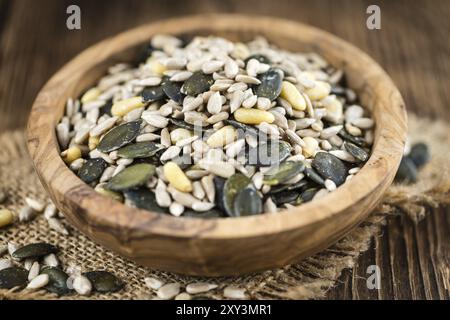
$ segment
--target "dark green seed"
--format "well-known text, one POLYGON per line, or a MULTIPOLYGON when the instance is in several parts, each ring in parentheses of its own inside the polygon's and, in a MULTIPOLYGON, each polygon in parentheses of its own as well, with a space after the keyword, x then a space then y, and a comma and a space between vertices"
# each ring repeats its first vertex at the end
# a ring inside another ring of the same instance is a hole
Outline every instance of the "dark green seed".
POLYGON ((124 170, 115 176, 110 180, 106 186, 107 189, 114 191, 123 191, 142 186, 155 174, 155 165, 147 164, 143 164, 137 164, 129 167, 124 170))
POLYGON ((400 165, 396 174, 395 180, 398 182, 403 183, 415 183, 417 180, 417 168, 415 164, 411 158, 407 157, 403 157, 401 161, 400 165))
POLYGON ((136 208, 154 212, 162 213, 166 213, 166 210, 158 205, 156 201, 155 194, 145 187, 140 189, 125 191, 124 193, 127 203, 136 208))
POLYGON ((123 283, 117 277, 110 273, 105 271, 93 271, 82 274, 88 278, 92 285, 95 291, 102 293, 117 292, 123 288, 123 283))
POLYGON ((159 85, 161 86, 148 87, 143 90, 141 94, 142 99, 144 103, 149 103, 162 100, 166 97, 166 95, 163 89, 163 85, 159 85))
MULTIPOLYGON (((304 188, 309 182, 305 179, 303 179, 298 182, 294 184, 290 185, 279 185, 272 187, 269 193, 270 194, 274 194, 285 191, 292 191, 296 190, 297 191, 300 189, 304 188)), ((308 168, 305 168, 305 172, 306 170, 308 168)))
POLYGON ((318 189, 312 188, 310 189, 308 189, 301 193, 300 197, 302 201, 302 203, 305 203, 311 201, 315 195, 318 191, 318 189))
POLYGON ((234 201, 234 209, 233 211, 236 217, 247 216, 261 214, 263 210, 263 206, 261 197, 259 196, 255 187, 251 184, 237 194, 234 201))
POLYGON ((181 92, 181 88, 182 86, 180 83, 176 82, 172 82, 168 80, 163 83, 163 90, 167 97, 174 101, 178 104, 182 105, 185 95, 181 92))
POLYGON ((211 219, 224 217, 224 216, 223 212, 217 209, 213 209, 206 212, 198 212, 191 210, 186 210, 183 215, 183 217, 194 218, 211 219))
POLYGON ((223 202, 225 211, 227 215, 232 217, 236 215, 234 208, 234 203, 236 195, 241 191, 247 187, 252 183, 251 179, 242 174, 238 173, 230 177, 225 183, 223 193, 223 202))
POLYGON ((177 127, 187 129, 187 130, 194 131, 195 127, 193 125, 189 124, 182 120, 171 118, 169 119, 170 123, 171 123, 177 127))
POLYGON ((338 186, 342 185, 345 181, 347 174, 347 169, 344 163, 339 159, 333 155, 326 152, 318 152, 312 162, 312 167, 325 179, 329 179, 333 181, 338 186))
POLYGON ((255 54, 246 58, 244 62, 245 62, 246 65, 251 59, 255 59, 262 63, 267 64, 271 64, 271 63, 270 59, 265 56, 261 54, 255 54))
POLYGON ((210 75, 206 75, 201 72, 195 72, 190 78, 185 81, 181 89, 182 93, 190 96, 194 96, 194 97, 204 92, 208 91, 213 84, 214 84, 214 80, 212 76, 210 75))
POLYGON ((253 135, 254 136, 258 136, 259 131, 255 127, 244 124, 234 120, 225 120, 224 122, 225 124, 233 126, 234 128, 239 130, 238 133, 243 136, 244 136, 247 134, 253 135))
POLYGON ((260 142, 256 148, 249 148, 247 156, 247 164, 253 165, 264 166, 272 166, 280 163, 287 159, 291 154, 292 149, 290 145, 284 141, 276 142, 275 141, 271 142, 260 142))
POLYGON ((306 177, 313 182, 323 186, 325 184, 325 180, 312 168, 307 166, 305 170, 306 177))
POLYGON ((25 287, 28 281, 28 271, 25 269, 18 267, 9 267, 11 268, 7 268, 0 271, 0 289, 9 289, 7 290, 17 287, 25 287))
POLYGON ((17 259, 21 260, 29 258, 39 258, 47 255, 52 253, 56 253, 58 250, 56 247, 50 244, 46 243, 37 243, 33 244, 30 244, 22 247, 13 252, 12 256, 17 259))
POLYGON ((409 158, 413 161, 417 168, 421 168, 422 167, 427 163, 428 163, 431 158, 431 157, 428 146, 426 144, 422 143, 418 143, 418 144, 413 145, 409 154, 409 158))
POLYGON ((118 150, 118 156, 121 157, 130 159, 141 158, 145 158, 152 157, 160 151, 164 149, 164 147, 160 145, 153 142, 137 142, 139 143, 132 144, 124 147, 118 150))
POLYGON ((264 177, 264 184, 273 186, 281 184, 293 178, 300 173, 304 171, 305 165, 301 162, 286 161, 282 163, 278 166, 268 171, 264 177))
POLYGON ((350 134, 344 129, 342 129, 338 134, 338 136, 342 138, 343 140, 348 141, 360 147, 365 147, 366 145, 366 144, 365 140, 361 137, 356 137, 350 134))
POLYGON ((71 290, 67 286, 67 280, 69 276, 63 271, 59 268, 55 267, 44 267, 40 273, 43 274, 47 274, 49 277, 49 282, 45 288, 48 291, 56 294, 60 296, 68 294, 71 290))
POLYGON ((272 199, 274 203, 278 206, 279 206, 286 203, 291 203, 295 201, 296 201, 299 196, 299 192, 295 190, 293 191, 285 191, 277 193, 271 196, 272 199))
POLYGON ((345 142, 344 145, 345 149, 354 157, 360 161, 363 162, 367 161, 369 157, 369 153, 363 149, 354 144, 350 142, 345 142))
POLYGON ((264 97, 269 99, 272 101, 276 100, 279 96, 281 92, 282 86, 282 76, 280 71, 272 69, 258 77, 261 82, 262 83, 254 88, 255 94, 259 97, 264 97))
POLYGON ((142 121, 140 118, 139 120, 126 123, 112 129, 104 136, 97 147, 98 150, 102 152, 109 152, 117 150, 126 145, 132 142, 139 134, 142 121))
POLYGON ((97 158, 95 159, 90 159, 85 162, 78 172, 78 177, 83 181, 88 184, 99 180, 105 169, 106 169, 107 165, 106 161, 101 158, 97 158))

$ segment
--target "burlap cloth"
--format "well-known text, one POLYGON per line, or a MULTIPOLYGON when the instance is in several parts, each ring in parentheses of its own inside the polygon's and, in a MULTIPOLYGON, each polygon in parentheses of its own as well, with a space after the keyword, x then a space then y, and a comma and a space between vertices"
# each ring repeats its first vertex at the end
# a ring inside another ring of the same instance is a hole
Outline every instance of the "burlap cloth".
MULTIPOLYGON (((450 203, 450 129, 447 123, 422 119, 410 116, 410 133, 411 141, 423 141, 430 146, 433 159, 420 173, 419 183, 409 186, 393 185, 384 196, 383 202, 368 219, 346 237, 328 249, 297 264, 278 269, 241 277, 211 279, 207 281, 219 284, 217 289, 206 295, 217 300, 223 298, 223 288, 231 284, 245 288, 249 299, 308 299, 324 297, 327 291, 334 286, 344 269, 353 267, 359 255, 368 249, 373 236, 377 235, 387 215, 406 214, 416 221, 420 220, 426 213, 425 207, 450 203)), ((91 241, 79 232, 69 226, 70 236, 63 236, 50 229, 42 215, 29 223, 16 223, 11 228, 0 230, 0 245, 10 242, 22 245, 40 241, 56 244, 60 249, 59 258, 65 266, 72 264, 81 266, 85 270, 108 270, 114 273, 126 283, 125 289, 117 293, 105 295, 94 294, 88 299, 145 299, 155 296, 144 284, 144 277, 154 276, 168 282, 173 281, 185 284, 203 279, 182 276, 141 267, 107 250, 91 241)), ((0 135, 0 186, 7 191, 8 201, 2 206, 17 212, 24 203, 24 197, 29 196, 45 201, 49 201, 34 172, 26 150, 23 131, 5 132, 0 135)), ((58 299, 55 295, 42 291, 33 292, 0 290, 0 299, 58 299)), ((450 275, 449 267, 444 265, 443 275, 450 275)), ((63 299, 80 299, 84 297, 72 295, 63 299)))

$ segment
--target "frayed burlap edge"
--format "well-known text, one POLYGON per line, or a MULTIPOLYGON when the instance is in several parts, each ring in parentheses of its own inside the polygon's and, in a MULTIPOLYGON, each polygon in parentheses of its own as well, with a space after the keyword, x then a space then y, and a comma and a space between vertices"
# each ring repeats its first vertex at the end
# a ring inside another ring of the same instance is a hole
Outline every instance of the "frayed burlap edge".
MULTIPOLYGON (((246 289, 248 299, 317 299, 325 297, 327 291, 335 285, 343 270, 354 267, 359 255, 368 249, 372 239, 379 231, 388 215, 406 214, 414 221, 418 221, 426 215, 426 208, 450 203, 450 131, 447 123, 410 116, 410 141, 423 141, 429 145, 434 159, 420 173, 419 183, 412 185, 392 185, 385 195, 381 205, 372 213, 370 217, 348 235, 331 247, 297 264, 278 269, 240 277, 209 279, 207 281, 218 283, 219 287, 205 296, 214 299, 223 299, 223 288, 229 285, 234 285, 246 289)), ((188 283, 206 279, 181 276, 140 267, 94 243, 68 225, 70 236, 62 236, 49 228, 44 218, 40 216, 28 224, 18 223, 7 229, 0 231, 0 246, 10 242, 22 245, 38 241, 43 241, 57 244, 60 249, 59 258, 64 266, 75 265, 81 266, 83 270, 108 270, 113 272, 126 283, 125 289, 117 293, 106 295, 95 294, 87 298, 75 295, 68 296, 60 299, 151 299, 155 295, 144 285, 144 277, 153 276, 168 282, 176 281, 184 285, 188 283)), ((33 171, 31 163, 27 155, 22 131, 0 134, 0 175, 1 187, 8 192, 8 200, 4 206, 16 212, 20 210, 26 196, 31 196, 48 202, 46 195, 33 171)), ((45 291, 29 292, 31 291, 0 290, 0 299, 58 299, 58 297, 45 291)), ((446 283, 449 284, 450 272, 448 268, 442 270, 446 283)))

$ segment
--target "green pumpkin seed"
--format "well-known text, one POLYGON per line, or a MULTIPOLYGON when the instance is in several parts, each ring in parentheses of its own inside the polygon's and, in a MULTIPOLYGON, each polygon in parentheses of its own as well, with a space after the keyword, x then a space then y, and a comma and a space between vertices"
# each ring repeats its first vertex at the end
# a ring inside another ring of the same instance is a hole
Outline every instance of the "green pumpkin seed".
POLYGON ((9 289, 7 290, 17 287, 25 287, 28 281, 28 274, 29 272, 25 269, 18 267, 9 267, 11 268, 7 268, 0 271, 0 289, 9 289))
POLYGON ((59 268, 55 267, 45 267, 41 270, 41 274, 47 274, 49 277, 49 282, 45 288, 48 291, 56 294, 60 296, 68 294, 71 290, 67 286, 67 280, 69 276, 63 271, 59 268))
POLYGON ((269 166, 273 166, 286 160, 291 154, 292 147, 287 142, 283 141, 270 141, 268 142, 260 142, 256 148, 249 148, 247 156, 247 164, 261 166, 265 167, 269 166))
POLYGON ((85 162, 78 172, 78 177, 83 181, 88 184, 89 184, 98 180, 102 175, 107 166, 107 165, 106 161, 101 158, 98 158, 94 159, 90 159, 85 162))
POLYGON ((162 208, 158 205, 156 201, 155 194, 146 188, 143 188, 135 190, 131 190, 124 192, 125 197, 127 202, 132 206, 137 208, 149 211, 161 213, 166 213, 166 210, 162 208))
POLYGON ((110 180, 106 186, 107 189, 114 191, 123 191, 142 186, 155 174, 155 166, 150 164, 137 164, 127 168, 115 176, 110 180))
POLYGON ((234 120, 225 120, 224 122, 225 124, 233 126, 236 129, 238 129, 238 133, 241 135, 249 134, 254 136, 258 136, 259 130, 252 126, 247 125, 234 120))
POLYGON ((423 166, 427 163, 428 163, 431 158, 431 157, 428 146, 426 144, 422 143, 418 143, 414 145, 413 145, 409 154, 408 157, 413 161, 417 168, 421 168, 423 166))
POLYGON ((132 144, 124 147, 118 150, 118 156, 124 158, 132 159, 139 158, 146 158, 151 157, 155 155, 160 151, 164 149, 164 147, 160 145, 153 142, 137 142, 139 143, 132 144))
POLYGON ((192 125, 185 122, 185 121, 173 118, 170 118, 169 121, 175 126, 179 128, 183 128, 192 131, 194 131, 195 127, 192 125))
POLYGON ((303 201, 300 203, 305 203, 311 201, 315 195, 319 190, 315 188, 310 188, 301 193, 300 198, 303 201))
MULTIPOLYGON (((301 188, 302 189, 308 185, 310 183, 305 179, 303 179, 298 182, 294 184, 290 185, 279 185, 272 187, 269 193, 270 195, 285 191, 294 191, 294 190, 298 192, 301 188)), ((308 168, 305 168, 305 172, 307 169, 308 168)))
POLYGON ((325 184, 325 180, 312 168, 308 166, 306 166, 305 170, 305 174, 308 179, 317 184, 322 186, 325 184))
POLYGON ((214 80, 212 76, 210 75, 203 74, 202 72, 195 72, 190 78, 185 81, 181 89, 182 93, 187 95, 196 97, 198 95, 209 90, 212 85, 214 84, 214 80))
POLYGON ((258 77, 261 82, 261 84, 255 87, 254 91, 256 96, 260 97, 264 97, 269 99, 272 101, 276 100, 279 96, 281 92, 282 86, 282 76, 280 71, 272 69, 258 77))
POLYGON ((205 212, 198 212, 191 210, 187 210, 183 213, 183 217, 193 218, 212 219, 216 218, 220 218, 224 217, 224 216, 223 212, 217 209, 213 209, 205 212))
POLYGON ((272 200, 277 206, 281 206, 282 204, 291 203, 295 202, 299 196, 299 192, 295 190, 293 191, 285 191, 277 193, 271 196, 272 200))
POLYGON ((259 54, 253 54, 255 55, 251 55, 244 60, 245 64, 247 64, 251 59, 255 59, 262 63, 267 64, 271 64, 271 60, 267 57, 265 55, 259 54))
POLYGON ((29 258, 39 258, 48 255, 52 253, 56 253, 58 250, 56 247, 50 244, 46 243, 36 243, 34 244, 30 244, 22 247, 13 252, 13 255, 12 253, 13 258, 21 260, 29 258))
POLYGON ((343 162, 339 159, 333 155, 326 152, 318 152, 312 162, 312 167, 319 173, 322 178, 331 180, 338 186, 342 185, 345 182, 347 174, 347 168, 343 162))
POLYGON ((141 94, 142 99, 144 103, 149 103, 162 100, 166 97, 166 95, 163 89, 163 85, 159 85, 161 86, 148 87, 143 90, 141 94))
POLYGON ((345 142, 344 145, 345 149, 354 157, 360 161, 363 162, 367 161, 369 157, 369 153, 363 149, 354 144, 349 142, 345 142))
POLYGON ((364 138, 360 137, 356 137, 350 134, 344 129, 342 129, 338 134, 338 136, 342 138, 343 140, 348 141, 360 147, 365 147, 366 145, 364 138))
POLYGON ((406 156, 402 158, 400 165, 396 174, 395 179, 397 182, 404 183, 415 183, 417 180, 417 168, 413 160, 406 156))
POLYGON ((293 178, 298 174, 305 170, 305 166, 302 162, 297 162, 287 161, 282 163, 278 166, 268 171, 264 177, 264 184, 273 186, 281 184, 293 178))
POLYGON ((182 86, 180 83, 176 82, 172 82, 168 80, 165 80, 162 85, 164 93, 168 96, 167 97, 174 101, 178 104, 182 105, 185 95, 181 92, 181 88, 182 86))
POLYGON ((112 274, 108 272, 104 271, 93 271, 82 274, 87 277, 92 284, 95 291, 102 293, 116 292, 122 289, 123 285, 122 281, 112 274))
POLYGON ((234 203, 236 195, 252 183, 251 179, 242 174, 238 173, 230 177, 225 183, 223 190, 223 203, 226 214, 231 217, 236 216, 236 213, 234 209, 234 203))
POLYGON ((126 145, 132 142, 139 134, 142 121, 140 118, 139 120, 126 123, 112 129, 104 136, 97 147, 98 150, 102 152, 109 152, 117 150, 126 145))
POLYGON ((255 187, 251 184, 237 194, 234 201, 234 209, 233 211, 236 217, 243 216, 247 216, 261 214, 263 210, 263 205, 261 197, 259 196, 255 187))

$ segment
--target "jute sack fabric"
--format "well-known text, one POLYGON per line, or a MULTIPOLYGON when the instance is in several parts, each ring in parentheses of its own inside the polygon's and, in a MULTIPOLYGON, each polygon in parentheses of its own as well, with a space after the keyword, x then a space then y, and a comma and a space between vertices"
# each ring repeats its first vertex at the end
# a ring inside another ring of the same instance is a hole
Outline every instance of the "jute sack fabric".
MULTIPOLYGON (((430 146, 433 159, 420 173, 418 183, 413 185, 392 185, 384 197, 382 203, 361 225, 333 246, 297 264, 278 269, 240 277, 233 277, 206 279, 182 276, 153 270, 139 266, 111 252, 96 244, 64 222, 70 232, 69 236, 62 235, 50 229, 45 218, 41 215, 29 223, 16 223, 8 228, 0 230, 0 246, 10 242, 20 246, 36 242, 47 242, 57 245, 60 249, 58 257, 64 267, 79 266, 83 271, 104 270, 112 272, 126 283, 125 289, 113 294, 94 294, 88 297, 83 297, 75 294, 60 298, 43 290, 34 292, 28 291, 0 290, 0 299, 152 299, 156 295, 144 284, 144 278, 151 276, 158 278, 167 283, 176 282, 186 285, 193 282, 205 280, 218 284, 218 288, 201 296, 206 296, 212 299, 224 299, 223 290, 226 286, 232 285, 246 289, 247 299, 314 299, 323 298, 329 289, 336 285, 337 281, 343 270, 354 266, 359 255, 368 249, 373 236, 377 235, 387 215, 405 214, 417 222, 425 216, 427 206, 433 207, 450 203, 450 129, 447 123, 411 116, 409 125, 411 141, 415 142, 422 141, 430 146)), ((0 186, 8 193, 8 200, 0 208, 7 208, 17 213, 24 204, 25 197, 32 197, 44 201, 49 201, 35 174, 26 150, 23 131, 5 132, 0 135, 0 186)), ((442 266, 441 274, 447 275, 446 283, 449 283, 450 270, 448 266, 442 266)))

